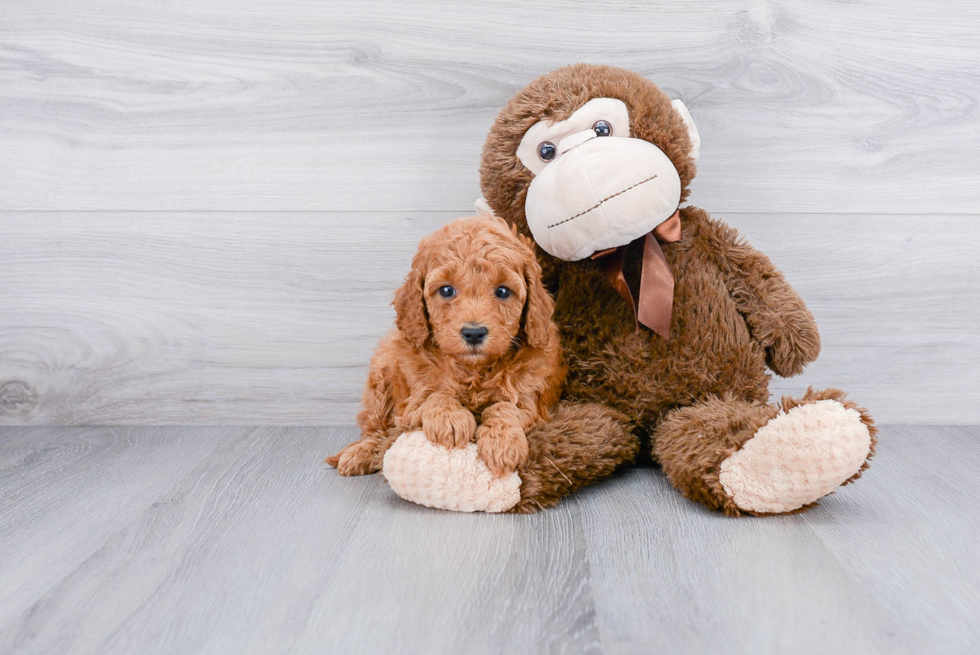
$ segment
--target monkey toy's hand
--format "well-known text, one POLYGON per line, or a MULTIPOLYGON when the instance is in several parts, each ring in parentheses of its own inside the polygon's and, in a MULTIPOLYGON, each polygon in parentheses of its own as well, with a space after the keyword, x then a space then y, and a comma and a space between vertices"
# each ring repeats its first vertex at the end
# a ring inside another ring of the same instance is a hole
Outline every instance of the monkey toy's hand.
POLYGON ((820 338, 816 324, 811 314, 806 309, 775 315, 770 319, 765 341, 766 363, 774 372, 783 377, 790 377, 801 373, 806 365, 816 359, 820 349, 820 338))

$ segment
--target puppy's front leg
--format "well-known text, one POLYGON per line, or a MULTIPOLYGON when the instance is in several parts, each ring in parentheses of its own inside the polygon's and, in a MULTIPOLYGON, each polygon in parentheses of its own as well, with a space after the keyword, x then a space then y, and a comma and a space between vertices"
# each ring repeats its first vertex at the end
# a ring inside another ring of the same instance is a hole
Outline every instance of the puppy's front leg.
POLYGON ((482 415, 482 424, 476 432, 478 452, 494 475, 502 476, 514 470, 528 458, 529 448, 525 430, 534 422, 529 413, 510 402, 498 402, 486 408, 482 415))
POLYGON ((436 444, 449 448, 465 447, 472 439, 476 431, 476 421, 472 413, 463 407, 455 397, 443 392, 435 392, 426 399, 421 406, 422 428, 428 439, 436 444))

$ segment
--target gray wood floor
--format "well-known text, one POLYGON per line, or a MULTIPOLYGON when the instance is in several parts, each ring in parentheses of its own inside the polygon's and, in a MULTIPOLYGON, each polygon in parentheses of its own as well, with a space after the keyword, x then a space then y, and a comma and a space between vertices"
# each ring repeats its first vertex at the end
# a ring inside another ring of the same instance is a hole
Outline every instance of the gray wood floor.
POLYGON ((170 427, 0 428, 0 653, 657 653, 976 653, 980 648, 980 515, 976 471, 980 465, 980 427, 885 427, 876 464, 863 479, 803 514, 763 519, 727 519, 680 499, 657 469, 631 469, 536 516, 460 515, 413 506, 395 497, 378 476, 342 480, 319 460, 355 435, 352 429, 299 427, 170 427))

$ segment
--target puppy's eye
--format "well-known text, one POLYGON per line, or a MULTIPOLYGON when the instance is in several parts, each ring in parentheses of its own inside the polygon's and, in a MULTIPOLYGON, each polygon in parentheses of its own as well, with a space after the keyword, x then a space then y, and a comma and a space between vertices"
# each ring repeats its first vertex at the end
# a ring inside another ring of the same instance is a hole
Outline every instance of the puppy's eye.
POLYGON ((557 150, 554 144, 550 142, 542 142, 538 147, 538 155, 540 159, 546 162, 551 161, 556 155, 557 150))
POLYGON ((512 295, 512 291, 508 287, 501 285, 496 288, 495 292, 495 296, 500 299, 507 299, 512 295))
POLYGON ((444 298, 451 298, 455 296, 456 293, 455 288, 449 285, 444 285, 438 289, 438 293, 444 298))
POLYGON ((612 127, 607 121, 603 120, 599 120, 593 125, 593 129, 598 137, 612 136, 612 127))

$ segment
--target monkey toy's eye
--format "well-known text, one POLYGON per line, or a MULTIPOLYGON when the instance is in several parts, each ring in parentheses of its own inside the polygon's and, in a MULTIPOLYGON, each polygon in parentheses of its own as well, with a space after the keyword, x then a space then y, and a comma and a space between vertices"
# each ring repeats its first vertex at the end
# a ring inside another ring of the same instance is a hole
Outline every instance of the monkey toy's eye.
POLYGON ((546 162, 551 161, 555 156, 557 151, 555 145, 550 142, 542 142, 538 147, 538 155, 540 159, 546 162))
POLYGON ((612 135, 612 127, 607 121, 603 120, 599 120, 593 125, 593 129, 598 137, 603 137, 612 135))
POLYGON ((450 298, 454 297, 456 292, 453 286, 445 285, 440 287, 438 291, 440 295, 444 298, 450 298))
POLYGON ((496 288, 495 292, 495 296, 500 299, 506 299, 511 296, 512 292, 508 287, 501 285, 496 288))

